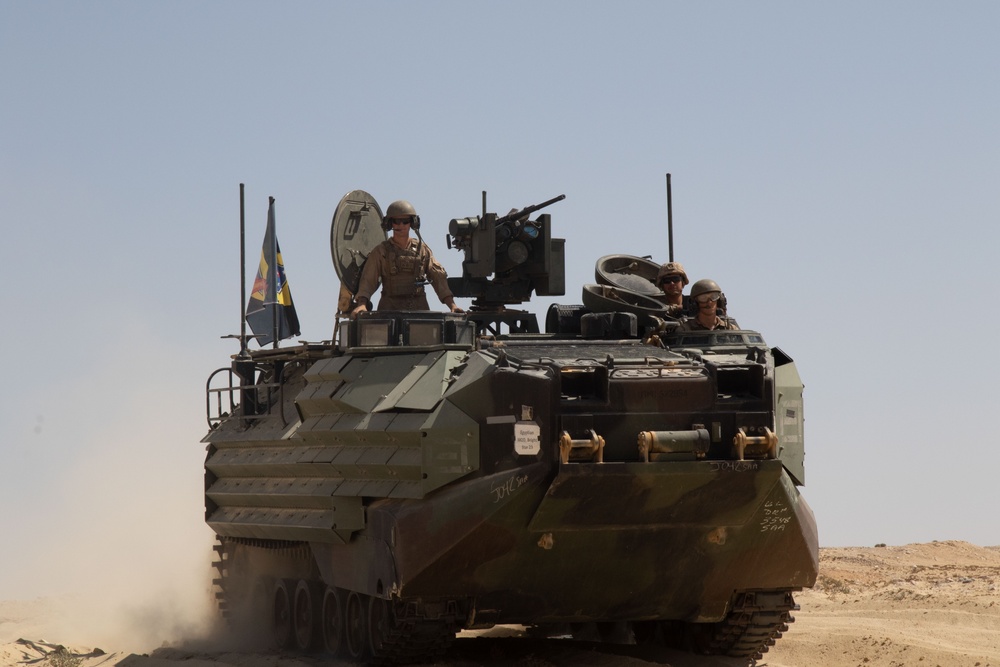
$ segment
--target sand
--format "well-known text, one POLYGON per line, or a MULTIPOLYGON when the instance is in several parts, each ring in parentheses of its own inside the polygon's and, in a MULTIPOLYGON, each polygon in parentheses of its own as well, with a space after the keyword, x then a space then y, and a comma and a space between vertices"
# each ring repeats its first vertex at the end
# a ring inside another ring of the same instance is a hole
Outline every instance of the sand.
MULTIPOLYGON (((815 588, 796 595, 801 608, 787 634, 756 664, 771 667, 1000 667, 1000 547, 982 547, 957 540, 898 546, 820 549, 820 576, 815 588)), ((314 667, 334 664, 315 657, 282 655, 270 650, 240 651, 216 629, 202 627, 188 637, 154 644, 141 651, 83 644, 61 645, 55 620, 66 606, 56 600, 0 601, 0 667, 28 666, 77 667, 314 667)), ((607 666, 734 667, 745 662, 728 658, 690 656, 660 648, 531 639, 520 628, 502 627, 481 634, 463 633, 447 656, 433 666, 511 665, 520 667, 607 666)), ((144 628, 143 636, 154 636, 156 628, 144 628)))

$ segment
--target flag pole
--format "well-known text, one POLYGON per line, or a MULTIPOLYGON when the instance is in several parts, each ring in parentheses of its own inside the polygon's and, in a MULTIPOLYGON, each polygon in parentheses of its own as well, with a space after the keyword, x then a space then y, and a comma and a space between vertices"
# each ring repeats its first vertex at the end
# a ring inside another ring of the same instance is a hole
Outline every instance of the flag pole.
POLYGON ((245 211, 244 184, 240 182, 240 275, 241 297, 240 303, 241 311, 241 319, 240 350, 239 357, 243 358, 247 356, 246 315, 246 305, 247 301, 245 293, 246 291, 245 287, 246 283, 245 278, 245 211))
POLYGON ((273 340, 273 348, 278 349, 279 331, 279 311, 280 304, 279 295, 277 291, 279 286, 278 279, 278 259, 276 221, 276 216, 274 213, 274 205, 275 199, 272 195, 269 199, 269 222, 273 222, 272 228, 271 249, 271 257, 274 263, 274 267, 268 267, 268 295, 273 301, 273 307, 271 308, 272 318, 273 340))

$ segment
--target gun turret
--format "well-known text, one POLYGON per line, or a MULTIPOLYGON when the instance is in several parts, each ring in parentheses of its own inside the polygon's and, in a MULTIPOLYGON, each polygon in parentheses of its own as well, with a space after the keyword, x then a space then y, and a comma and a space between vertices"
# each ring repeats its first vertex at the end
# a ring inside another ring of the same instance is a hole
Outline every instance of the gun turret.
POLYGON ((518 304, 530 300, 532 292, 542 296, 557 296, 565 293, 565 266, 564 239, 552 238, 550 216, 542 213, 535 221, 528 218, 531 214, 565 198, 561 195, 541 203, 512 211, 502 217, 486 212, 486 193, 483 192, 483 215, 451 220, 449 224, 449 234, 446 239, 448 247, 465 252, 462 277, 448 278, 449 287, 457 297, 472 297, 474 310, 502 310, 507 304, 518 304))

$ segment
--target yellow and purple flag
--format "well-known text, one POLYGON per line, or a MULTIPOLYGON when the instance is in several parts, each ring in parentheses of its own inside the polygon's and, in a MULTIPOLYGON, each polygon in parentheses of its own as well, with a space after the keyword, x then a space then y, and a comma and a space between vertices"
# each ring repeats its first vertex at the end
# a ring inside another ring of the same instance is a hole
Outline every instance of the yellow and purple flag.
POLYGON ((256 341, 262 346, 300 334, 299 323, 286 277, 281 254, 275 231, 274 197, 270 197, 267 224, 259 267, 246 313, 246 320, 254 333, 256 341))

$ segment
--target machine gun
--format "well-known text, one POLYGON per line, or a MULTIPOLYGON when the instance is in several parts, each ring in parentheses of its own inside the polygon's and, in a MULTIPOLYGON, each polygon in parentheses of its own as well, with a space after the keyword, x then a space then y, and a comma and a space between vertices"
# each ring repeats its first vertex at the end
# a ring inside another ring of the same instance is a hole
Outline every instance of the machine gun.
POLYGON ((531 214, 565 198, 563 194, 541 203, 514 210, 502 217, 487 212, 485 191, 483 191, 483 215, 450 220, 447 246, 464 252, 463 276, 448 278, 449 288, 458 297, 474 298, 471 311, 504 311, 509 304, 518 304, 530 300, 533 292, 541 296, 557 296, 565 294, 565 239, 552 238, 550 216, 542 213, 535 221, 528 218, 531 214))
POLYGON ((512 209, 510 213, 496 220, 497 225, 518 221, 526 219, 529 215, 552 204, 565 199, 565 195, 563 194, 538 204, 529 206, 519 210, 512 209))

